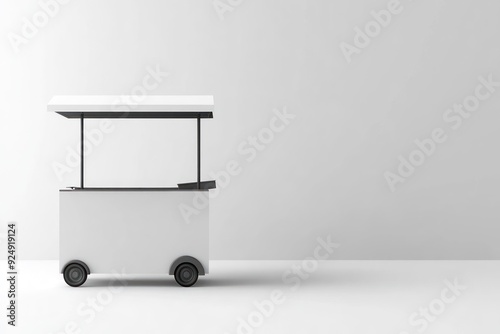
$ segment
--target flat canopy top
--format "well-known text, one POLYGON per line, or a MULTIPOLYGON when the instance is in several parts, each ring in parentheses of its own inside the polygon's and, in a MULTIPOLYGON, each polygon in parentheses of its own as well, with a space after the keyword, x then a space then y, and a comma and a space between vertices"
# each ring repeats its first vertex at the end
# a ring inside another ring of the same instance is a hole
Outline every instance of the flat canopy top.
POLYGON ((83 116, 85 118, 199 118, 213 118, 214 101, 213 96, 209 95, 148 95, 144 96, 118 95, 94 95, 90 96, 55 96, 48 102, 47 111, 51 112, 55 112, 67 118, 79 118, 83 116))

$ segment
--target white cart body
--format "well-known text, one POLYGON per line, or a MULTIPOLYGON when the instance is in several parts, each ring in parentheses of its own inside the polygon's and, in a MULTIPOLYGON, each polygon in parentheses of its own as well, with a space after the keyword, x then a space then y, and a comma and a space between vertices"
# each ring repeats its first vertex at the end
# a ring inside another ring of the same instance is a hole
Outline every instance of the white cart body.
POLYGON ((48 111, 57 113, 67 118, 80 120, 81 148, 81 186, 60 190, 60 269, 69 285, 79 287, 89 273, 166 274, 175 274, 177 281, 183 286, 175 269, 187 263, 189 268, 183 268, 184 272, 203 275, 209 272, 209 221, 208 190, 215 187, 215 181, 201 181, 201 124, 200 119, 213 118, 213 96, 56 96, 49 102, 48 111), (160 118, 197 119, 197 181, 181 184, 174 188, 84 188, 84 119, 110 118, 129 119, 160 118), (195 208, 201 197, 204 208, 195 208), (86 271, 85 278, 81 276, 86 271))
POLYGON ((208 207, 189 217, 189 221, 182 213, 183 208, 192 207, 197 195, 208 197, 207 190, 183 190, 175 189, 137 189, 77 189, 60 191, 60 268, 62 273, 65 266, 73 260, 80 260, 87 264, 91 273, 110 273, 117 272, 129 274, 168 274, 171 266, 177 258, 188 255, 200 261, 206 274, 209 269, 209 212, 208 207))

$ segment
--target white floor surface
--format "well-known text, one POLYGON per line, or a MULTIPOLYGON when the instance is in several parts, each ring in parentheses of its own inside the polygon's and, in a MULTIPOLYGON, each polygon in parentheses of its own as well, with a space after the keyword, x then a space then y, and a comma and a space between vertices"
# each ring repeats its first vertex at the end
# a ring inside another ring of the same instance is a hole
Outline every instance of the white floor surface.
MULTIPOLYGON (((157 277, 125 276, 125 280, 111 276, 91 275, 84 286, 77 288, 67 286, 58 272, 58 263, 54 261, 19 261, 17 326, 6 326, 7 282, 5 278, 0 284, 0 301, 3 311, 0 333, 66 334, 83 333, 177 333, 307 333, 424 334, 500 333, 500 261, 329 261, 302 267, 302 261, 211 261, 209 275, 201 277, 195 287, 183 288, 177 285, 171 276, 157 277), (302 270, 301 276, 288 271, 295 265, 302 270)), ((1 268, 6 269, 5 261, 0 261, 1 268)))

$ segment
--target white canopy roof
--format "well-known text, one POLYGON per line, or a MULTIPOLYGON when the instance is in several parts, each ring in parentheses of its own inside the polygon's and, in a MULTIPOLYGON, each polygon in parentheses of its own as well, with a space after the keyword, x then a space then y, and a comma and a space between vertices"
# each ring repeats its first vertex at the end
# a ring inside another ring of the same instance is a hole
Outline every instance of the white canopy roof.
POLYGON ((89 118, 199 118, 213 118, 214 100, 213 96, 209 95, 148 95, 144 96, 116 95, 99 95, 83 96, 54 96, 50 101, 47 107, 48 112, 55 112, 69 118, 78 118, 82 117, 89 118))

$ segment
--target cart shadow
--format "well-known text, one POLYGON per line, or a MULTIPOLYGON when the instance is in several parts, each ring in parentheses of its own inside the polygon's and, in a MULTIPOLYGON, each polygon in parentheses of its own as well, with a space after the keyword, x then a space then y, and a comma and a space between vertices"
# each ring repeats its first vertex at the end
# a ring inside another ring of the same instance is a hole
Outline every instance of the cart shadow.
POLYGON ((103 287, 114 286, 144 287, 161 287, 178 286, 175 280, 170 277, 160 278, 142 278, 138 279, 134 278, 120 278, 119 282, 114 278, 111 277, 107 278, 89 278, 86 282, 81 288, 103 287))
MULTIPOLYGON (((275 287, 292 286, 296 283, 289 281, 284 281, 282 277, 282 272, 271 272, 258 274, 250 272, 235 275, 222 277, 217 275, 211 275, 208 277, 201 276, 196 284, 192 288, 200 287, 207 288, 215 287, 219 288, 230 287, 275 287)), ((365 272, 349 272, 335 271, 312 274, 307 278, 300 281, 300 286, 325 286, 350 284, 358 284, 373 283, 374 279, 373 275, 369 275, 365 272)), ((111 277, 90 277, 82 287, 86 287, 91 288, 123 285, 129 287, 179 287, 174 278, 170 276, 151 278, 120 278, 119 284, 115 278, 111 277)))
MULTIPOLYGON (((342 287, 349 288, 372 287, 383 288, 397 286, 412 288, 419 286, 426 275, 409 275, 404 271, 393 272, 395 271, 375 270, 368 268, 340 268, 333 270, 315 272, 304 279, 298 280, 296 275, 294 281, 288 280, 283 280, 283 271, 268 270, 256 272, 249 270, 230 273, 219 273, 208 276, 201 276, 198 281, 191 289, 197 288, 268 287, 275 288, 292 287, 297 283, 304 287, 342 287)), ((168 275, 157 277, 122 277, 118 280, 112 276, 103 275, 99 277, 90 277, 81 288, 90 288, 114 286, 139 287, 179 287, 174 278, 168 275)))
POLYGON ((201 287, 239 287, 272 286, 283 286, 283 282, 280 275, 276 276, 271 276, 267 277, 257 276, 235 277, 212 277, 205 279, 201 279, 197 282, 196 286, 201 287))
MULTIPOLYGON (((224 278, 208 277, 201 277, 192 288, 201 287, 230 287, 273 286, 282 286, 283 282, 280 277, 256 277, 228 277, 224 278)), ((156 278, 142 278, 138 279, 134 278, 121 278, 119 284, 113 277, 93 278, 89 277, 85 284, 79 288, 90 288, 114 286, 141 287, 180 287, 172 277, 156 278)))

